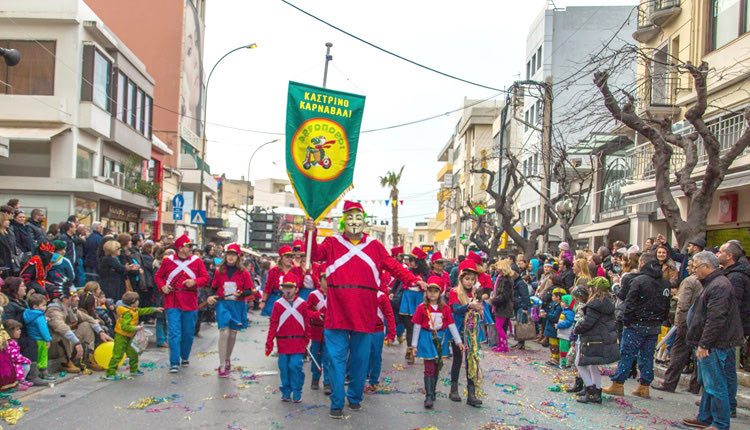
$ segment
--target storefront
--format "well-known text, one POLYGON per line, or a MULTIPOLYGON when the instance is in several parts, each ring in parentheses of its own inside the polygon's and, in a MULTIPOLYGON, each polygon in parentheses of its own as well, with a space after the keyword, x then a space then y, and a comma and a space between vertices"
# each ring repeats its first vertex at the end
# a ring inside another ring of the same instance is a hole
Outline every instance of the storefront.
POLYGON ((140 210, 120 205, 105 200, 101 200, 101 220, 103 227, 111 229, 114 233, 133 232, 141 232, 141 228, 140 210))

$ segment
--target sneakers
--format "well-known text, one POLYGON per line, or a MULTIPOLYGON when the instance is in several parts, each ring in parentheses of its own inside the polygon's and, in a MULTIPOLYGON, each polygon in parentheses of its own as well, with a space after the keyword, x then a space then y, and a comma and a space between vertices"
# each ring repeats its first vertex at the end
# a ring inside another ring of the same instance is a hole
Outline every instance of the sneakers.
POLYGON ((139 376, 144 374, 145 373, 139 370, 135 370, 137 371, 131 371, 130 374, 132 376, 139 376))
POLYGON ((40 374, 39 378, 46 381, 55 381, 58 379, 54 376, 53 376, 50 374, 45 370, 45 372, 40 374))
POLYGON ((16 385, 15 389, 19 391, 24 391, 28 389, 29 387, 21 382, 20 382, 16 385))
POLYGON ((178 373, 180 369, 179 370, 179 366, 175 365, 171 365, 169 371, 171 373, 178 373))
POLYGON ((118 375, 105 375, 103 378, 103 379, 111 381, 114 381, 118 379, 117 376, 118 375))
POLYGON ((331 409, 329 413, 329 417, 335 419, 343 419, 343 413, 342 409, 331 409))
POLYGON ((189 360, 181 360, 181 366, 184 367, 188 367, 190 363, 189 364, 189 360))
POLYGON ((296 399, 292 401, 294 402, 292 403, 301 403, 301 399, 296 399))
POLYGON ((20 384, 24 385, 28 388, 29 388, 35 385, 33 382, 29 381, 21 381, 20 384))
POLYGON ((281 400, 283 402, 290 402, 291 400, 290 398, 286 397, 282 397, 281 400))
POLYGON ((354 404, 350 403, 349 405, 349 409, 353 411, 361 411, 362 409, 361 403, 358 403, 354 404))

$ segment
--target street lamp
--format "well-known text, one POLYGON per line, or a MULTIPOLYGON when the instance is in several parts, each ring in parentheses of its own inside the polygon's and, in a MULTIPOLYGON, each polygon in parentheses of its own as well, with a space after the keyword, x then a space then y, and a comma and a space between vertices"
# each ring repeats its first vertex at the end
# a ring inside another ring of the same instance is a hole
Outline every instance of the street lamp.
MULTIPOLYGON (((199 209, 204 210, 203 186, 204 184, 204 175, 206 159, 205 151, 206 147, 206 132, 205 128, 206 124, 208 92, 209 85, 211 77, 215 69, 221 61, 233 52, 243 49, 254 49, 258 47, 254 42, 250 44, 244 45, 233 49, 224 54, 214 65, 211 69, 206 82, 204 97, 204 102, 202 124, 201 154, 202 160, 200 168, 199 209)), ((205 227, 203 227, 203 237, 205 234, 205 227)), ((201 240, 205 239, 201 236, 201 240)))
MULTIPOLYGON (((269 144, 277 142, 282 139, 277 138, 271 141, 264 143, 257 148, 255 150, 251 156, 248 163, 247 173, 246 180, 246 194, 245 205, 246 209, 248 208, 249 202, 250 170, 251 163, 258 150, 269 144)), ((246 244, 249 245, 250 244, 249 225, 249 221, 250 213, 246 210, 245 225, 245 234, 246 244)))
POLYGON ((12 49, 4 48, 0 47, 0 56, 2 56, 9 67, 15 66, 20 62, 21 56, 20 52, 16 49, 12 49))

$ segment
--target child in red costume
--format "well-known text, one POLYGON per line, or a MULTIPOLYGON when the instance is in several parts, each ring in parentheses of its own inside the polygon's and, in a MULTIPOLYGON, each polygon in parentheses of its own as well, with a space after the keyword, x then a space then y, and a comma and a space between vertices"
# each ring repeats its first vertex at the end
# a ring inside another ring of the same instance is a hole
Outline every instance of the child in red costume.
POLYGON ((282 297, 281 284, 286 281, 287 274, 292 273, 298 284, 298 288, 302 288, 303 273, 300 267, 295 267, 293 263, 294 254, 291 246, 285 245, 278 250, 279 258, 276 265, 268 271, 261 301, 261 315, 266 316, 270 316, 272 312, 274 302, 282 297))
POLYGON ((371 389, 377 389, 382 363, 382 352, 385 338, 388 342, 392 342, 395 338, 395 320, 391 304, 387 295, 380 290, 377 297, 378 301, 377 314, 378 318, 376 330, 372 337, 367 377, 371 389))
POLYGON ((331 391, 330 384, 330 358, 325 346, 324 337, 324 317, 326 309, 326 305, 327 283, 324 269, 319 275, 318 281, 319 289, 311 292, 307 299, 309 309, 317 311, 321 314, 321 318, 310 318, 309 320, 311 327, 311 342, 310 349, 312 358, 311 363, 312 382, 310 388, 313 390, 319 390, 319 381, 322 373, 324 378, 324 391, 325 395, 330 395, 331 391), (321 373, 319 365, 323 368, 321 373))

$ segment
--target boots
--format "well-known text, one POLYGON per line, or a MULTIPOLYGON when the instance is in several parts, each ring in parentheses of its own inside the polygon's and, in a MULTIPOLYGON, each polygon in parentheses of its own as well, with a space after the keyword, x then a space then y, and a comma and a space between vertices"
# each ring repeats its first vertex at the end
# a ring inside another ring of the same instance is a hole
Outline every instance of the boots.
POLYGON ((460 402, 461 398, 458 391, 458 381, 453 382, 452 380, 451 382, 451 386, 449 395, 449 399, 452 401, 456 402, 460 402))
POLYGON ((411 347, 407 347, 405 358, 407 362, 407 364, 412 365, 414 364, 415 360, 415 350, 411 347))
POLYGON ((48 381, 41 379, 38 367, 36 362, 31 362, 29 372, 26 378, 26 380, 33 383, 37 386, 45 386, 49 385, 48 381))
POLYGON ((435 393, 437 378, 436 376, 424 376, 425 391, 425 395, 424 408, 427 409, 432 409, 434 404, 435 398, 435 393))
POLYGON ((650 399, 649 389, 649 385, 645 385, 639 384, 637 388, 630 393, 632 394, 646 399, 650 399))
POLYGON ((601 389, 604 393, 613 395, 618 396, 624 396, 624 384, 615 382, 613 381, 610 387, 601 389))
POLYGON ((483 402, 476 396, 476 388, 472 381, 469 381, 467 389, 467 404, 471 406, 481 406, 483 402))
POLYGON ((76 364, 69 360, 61 366, 61 370, 66 372, 69 373, 76 374, 81 372, 81 369, 75 365, 76 364))
POLYGON ((601 394, 603 389, 597 389, 596 386, 589 386, 585 388, 585 395, 575 400, 580 403, 595 403, 602 404, 601 394))
POLYGON ((578 376, 576 376, 574 385, 570 388, 565 391, 568 393, 577 393, 583 390, 584 387, 582 378, 578 376))

